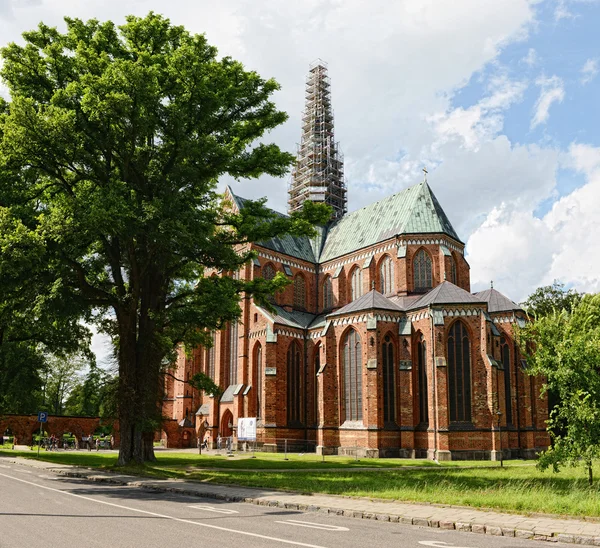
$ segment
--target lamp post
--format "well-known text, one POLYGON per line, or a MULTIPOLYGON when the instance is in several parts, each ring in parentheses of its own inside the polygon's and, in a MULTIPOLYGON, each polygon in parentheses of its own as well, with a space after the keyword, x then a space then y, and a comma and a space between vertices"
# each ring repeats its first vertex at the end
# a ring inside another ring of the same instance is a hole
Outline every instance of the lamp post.
POLYGON ((501 418, 502 414, 500 410, 499 409, 496 413, 497 417, 498 430, 499 434, 499 439, 500 461, 500 466, 503 467, 503 452, 502 448, 501 427, 501 418))

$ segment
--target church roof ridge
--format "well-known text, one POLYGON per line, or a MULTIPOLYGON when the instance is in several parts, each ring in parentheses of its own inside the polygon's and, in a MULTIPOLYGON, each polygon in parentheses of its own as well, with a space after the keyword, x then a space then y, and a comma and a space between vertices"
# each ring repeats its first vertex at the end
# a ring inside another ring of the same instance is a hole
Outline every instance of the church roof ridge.
POLYGON ((336 311, 328 315, 330 316, 343 315, 345 314, 374 309, 379 310, 387 310, 399 312, 403 312, 403 309, 376 290, 374 289, 336 311))
POLYGON ((446 280, 425 294, 418 300, 410 305, 411 310, 422 308, 430 305, 443 304, 486 304, 486 301, 472 294, 458 286, 446 280))
POLYGON ((491 288, 474 293, 475 296, 487 302, 488 304, 488 312, 492 313, 499 312, 523 310, 521 306, 510 299, 494 288, 491 288))

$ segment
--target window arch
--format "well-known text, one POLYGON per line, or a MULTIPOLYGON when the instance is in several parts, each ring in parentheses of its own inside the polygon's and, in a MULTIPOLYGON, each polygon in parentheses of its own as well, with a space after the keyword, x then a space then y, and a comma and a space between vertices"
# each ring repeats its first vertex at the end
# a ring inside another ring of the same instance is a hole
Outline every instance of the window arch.
POLYGON ((394 353, 394 345, 390 335, 386 335, 382 344, 383 378, 383 395, 384 417, 384 423, 394 423, 396 420, 396 399, 395 380, 394 353))
POLYGON ((394 273, 394 263, 391 257, 385 256, 380 264, 380 290, 382 294, 387 294, 391 293, 395 290, 394 273))
POLYGON ((256 344, 254 354, 254 366, 256 377, 256 414, 257 418, 262 418, 262 408, 264 400, 264 373, 262 361, 262 347, 259 342, 256 344))
POLYGON ((418 371, 419 393, 419 405, 420 423, 427 425, 429 422, 428 410, 429 412, 428 401, 428 382, 427 359, 427 349, 426 342, 420 339, 417 344, 417 359, 418 371))
POLYGON ((332 280, 330 276, 326 276, 323 285, 323 310, 330 310, 333 306, 333 287, 332 280))
POLYGON ((420 249, 415 256, 413 261, 414 279, 414 287, 415 291, 421 291, 431 289, 432 285, 432 261, 430 256, 424 249, 420 249))
POLYGON ((471 421, 471 373, 470 342, 468 332, 463 322, 459 320, 454 323, 450 330, 447 342, 448 360, 448 382, 450 413, 450 421, 471 421))
POLYGON ((276 272, 275 269, 271 263, 267 263, 262 269, 262 277, 266 280, 272 280, 275 276, 276 272))
POLYGON ((304 309, 306 306, 306 283, 305 278, 301 274, 297 274, 294 279, 294 294, 293 292, 294 307, 297 308, 304 309))
POLYGON ((350 277, 351 299, 349 300, 353 301, 357 299, 362 296, 363 292, 363 278, 362 269, 359 267, 355 267, 352 272, 350 277))
POLYGON ((210 348, 206 348, 206 373, 214 382, 215 378, 215 349, 216 339, 215 335, 216 335, 215 331, 211 331, 211 336, 212 344, 210 348))
POLYGON ((511 381, 510 354, 510 350, 508 342, 505 337, 501 337, 500 343, 501 345, 501 350, 502 362, 504 370, 505 403, 505 408, 506 424, 512 424, 511 381))
POLYGON ((363 416, 362 401, 362 350, 360 337, 354 329, 350 329, 344 338, 343 347, 344 392, 345 416, 345 421, 362 421, 363 416))
POLYGON ((302 354, 300 346, 297 341, 293 341, 288 348, 287 357, 287 413, 288 425, 303 424, 302 416, 304 396, 304 387, 302 381, 302 354))
POLYGON ((450 270, 450 280, 454 285, 458 285, 457 268, 456 262, 453 256, 449 256, 450 270))

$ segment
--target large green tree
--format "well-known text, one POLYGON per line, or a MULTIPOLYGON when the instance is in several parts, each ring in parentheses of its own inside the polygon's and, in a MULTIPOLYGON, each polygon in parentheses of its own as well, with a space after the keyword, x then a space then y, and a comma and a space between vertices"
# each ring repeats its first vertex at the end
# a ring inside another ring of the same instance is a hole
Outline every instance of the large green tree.
POLYGON ((548 424, 553 446, 540 456, 539 464, 543 469, 552 466, 555 471, 565 464, 577 465, 582 462, 587 466, 590 485, 593 479, 592 472, 593 459, 600 457, 600 294, 583 296, 570 312, 564 309, 541 317, 520 331, 522 351, 526 354, 530 373, 543 376, 547 379, 542 391, 553 390, 558 396, 558 401, 551 411, 548 424))
POLYGON ((281 234, 311 234, 313 225, 328 220, 328 208, 307 204, 303 212, 285 218, 268 210, 262 201, 248 202, 240 213, 233 213, 215 192, 218 179, 225 175, 240 178, 285 175, 294 157, 263 141, 267 133, 287 119, 270 98, 279 87, 273 79, 266 80, 228 57, 220 58, 202 35, 194 35, 153 13, 144 18, 128 17, 124 26, 66 18, 65 33, 40 23, 38 29, 24 34, 25 45, 11 44, 2 50, 2 76, 12 96, 0 119, 0 178, 5 190, 0 195, 33 234, 41 239, 56 291, 68 290, 71 299, 104 318, 100 327, 117 341, 119 381, 120 464, 153 459, 152 437, 159 423, 163 365, 177 343, 210 343, 206 332, 240 317, 239 298, 252 295, 260 301, 287 282, 281 274, 273 280, 242 281, 228 275, 206 275, 235 272, 253 257, 247 244, 281 234))
POLYGON ((583 295, 572 288, 567 290, 562 282, 556 280, 550 285, 540 287, 533 292, 522 305, 527 312, 536 318, 553 314, 555 311, 559 312, 563 310, 571 312, 581 299, 583 295))

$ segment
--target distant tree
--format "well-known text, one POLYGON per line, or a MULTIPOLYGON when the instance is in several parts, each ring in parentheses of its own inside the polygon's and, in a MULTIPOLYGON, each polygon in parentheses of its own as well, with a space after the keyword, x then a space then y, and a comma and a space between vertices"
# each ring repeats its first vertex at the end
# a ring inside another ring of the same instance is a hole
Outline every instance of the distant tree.
POLYGON ((80 377, 76 384, 71 391, 69 396, 65 404, 65 414, 70 415, 96 417, 110 415, 110 401, 115 380, 110 373, 102 369, 92 362, 87 373, 84 377, 80 377))
POLYGON ((44 399, 45 407, 52 415, 61 415, 65 414, 65 405, 72 392, 76 387, 81 373, 88 366, 84 358, 80 356, 49 356, 45 364, 46 376, 44 387, 44 399))
POLYGON ((105 313, 101 328, 115 339, 119 371, 118 408, 121 440, 118 464, 153 460, 153 434, 161 422, 162 377, 166 358, 177 344, 210 344, 209 333, 240 317, 239 299, 253 296, 259 302, 289 282, 281 272, 270 282, 259 278, 245 282, 231 275, 254 258, 248 243, 286 234, 312 235, 314 224, 328 221, 331 209, 306 202, 304 211, 285 217, 268 210, 262 201, 248 201, 238 214, 216 194, 218 180, 226 174, 237 179, 285 175, 295 158, 263 140, 268 132, 285 121, 288 116, 277 109, 271 97, 280 87, 228 57, 217 59, 217 52, 202 35, 194 35, 153 13, 144 18, 129 16, 125 26, 66 18, 66 33, 40 23, 38 29, 24 34, 24 45, 11 44, 2 50, 2 76, 11 94, 11 102, 0 106, 0 200, 41 243, 45 268, 53 281, 50 294, 65 292, 71 318, 82 309, 105 313))
POLYGON ((593 459, 600 457, 600 294, 583 296, 570 312, 565 308, 540 317, 520 331, 522 351, 527 357, 530 374, 542 375, 547 379, 542 391, 554 390, 558 396, 558 403, 551 411, 548 424, 553 446, 539 457, 539 465, 543 470, 551 465, 556 472, 565 464, 577 465, 582 462, 587 466, 589 483, 593 482, 592 465, 593 459))
POLYGON ((563 310, 571 312, 575 306, 579 303, 583 295, 573 289, 565 290, 564 283, 555 280, 551 285, 540 287, 533 292, 522 305, 525 310, 533 316, 537 318, 550 315, 555 311, 559 312, 563 310))
POLYGON ((3 205, 9 201, 6 197, 13 187, 2 179, 0 171, 0 413, 17 413, 24 414, 37 412, 43 404, 43 371, 47 364, 47 356, 53 352, 72 352, 89 346, 89 331, 77 321, 82 312, 69 296, 69 291, 55 283, 57 278, 51 273, 47 263, 49 257, 46 251, 43 238, 28 226, 32 219, 17 205, 13 211, 3 205))

